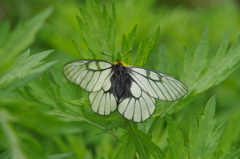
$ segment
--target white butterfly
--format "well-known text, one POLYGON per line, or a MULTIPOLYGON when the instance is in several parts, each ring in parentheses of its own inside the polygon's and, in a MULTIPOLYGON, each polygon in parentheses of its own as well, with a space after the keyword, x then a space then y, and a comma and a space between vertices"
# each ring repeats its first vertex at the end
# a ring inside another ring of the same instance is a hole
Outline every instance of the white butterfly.
POLYGON ((168 75, 163 73, 141 67, 129 66, 118 60, 115 63, 101 60, 86 59, 88 60, 79 60, 70 62, 64 65, 63 72, 66 78, 72 82, 78 85, 86 91, 90 92, 89 95, 89 99, 91 103, 91 109, 96 113, 100 115, 109 115, 117 109, 120 114, 127 119, 136 122, 142 122, 149 118, 153 113, 155 109, 155 100, 154 98, 166 101, 174 101, 184 96, 187 92, 187 87, 183 83, 168 75))

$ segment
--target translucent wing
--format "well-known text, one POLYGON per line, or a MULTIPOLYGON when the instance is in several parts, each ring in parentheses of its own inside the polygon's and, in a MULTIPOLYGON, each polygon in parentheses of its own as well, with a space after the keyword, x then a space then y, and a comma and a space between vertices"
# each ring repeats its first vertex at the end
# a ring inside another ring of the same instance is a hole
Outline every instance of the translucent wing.
POLYGON ((90 92, 89 97, 89 99, 91 103, 91 109, 96 113, 100 115, 108 115, 115 111, 117 107, 117 103, 115 98, 110 90, 111 86, 111 81, 110 81, 112 74, 113 74, 112 69, 113 64, 109 62, 101 60, 77 60, 79 61, 74 61, 66 64, 63 68, 63 72, 66 78, 72 82, 78 85, 85 90, 89 92, 90 92))
POLYGON ((118 110, 121 115, 127 119, 132 121, 135 122, 142 122, 149 118, 153 113, 155 109, 155 99, 150 96, 144 92, 142 90, 141 95, 141 96, 137 98, 133 96, 131 98, 127 98, 120 102, 118 106, 118 110))
POLYGON ((124 99, 119 103, 118 108, 119 113, 125 118, 135 122, 142 122, 149 118, 153 113, 155 109, 155 98, 162 100, 169 101, 174 101, 184 96, 187 92, 187 87, 183 83, 168 75, 159 72, 144 68, 131 66, 127 66, 129 73, 132 78, 131 88, 130 89, 132 96, 128 98, 124 99))
POLYGON ((112 71, 112 66, 113 64, 109 62, 100 60, 77 60, 79 61, 74 61, 66 64, 63 68, 63 72, 66 78, 72 82, 78 85, 85 90, 89 92, 95 92, 104 89, 104 91, 108 91, 110 89, 111 85, 110 78, 113 72, 112 71))
POLYGON ((91 92, 89 95, 89 99, 91 103, 91 109, 96 113, 100 115, 108 115, 115 111, 117 107, 117 103, 115 98, 112 93, 108 91, 106 93, 103 89, 97 92, 91 92))
POLYGON ((129 66, 130 71, 129 75, 130 74, 133 80, 133 83, 137 84, 140 89, 151 97, 166 101, 174 101, 181 98, 182 97, 188 92, 187 88, 183 83, 176 79, 166 74, 152 70, 139 67, 137 67, 129 66))
POLYGON ((130 94, 127 98, 123 98, 119 100, 114 96, 111 87, 111 78, 114 73, 113 70, 115 64, 106 61, 100 60, 78 60, 66 64, 63 69, 63 72, 67 79, 83 88, 86 91, 90 92, 89 97, 91 104, 91 109, 96 113, 100 115, 109 115, 118 108, 119 113, 125 118, 135 122, 142 122, 149 118, 153 113, 155 109, 155 98, 162 100, 169 101, 173 101, 178 99, 184 96, 187 92, 187 87, 183 83, 168 75, 152 70, 139 67, 129 66, 124 66, 128 69, 127 73, 131 76, 131 83, 130 94))

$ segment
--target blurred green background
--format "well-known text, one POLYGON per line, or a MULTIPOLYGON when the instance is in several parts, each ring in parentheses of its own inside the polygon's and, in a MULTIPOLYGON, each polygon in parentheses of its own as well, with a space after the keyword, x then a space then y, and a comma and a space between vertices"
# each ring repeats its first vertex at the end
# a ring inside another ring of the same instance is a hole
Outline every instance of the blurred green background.
MULTIPOLYGON (((226 32, 228 32, 230 44, 234 43, 238 37, 240 32, 240 1, 234 0, 150 0, 117 0, 113 1, 107 0, 103 0, 99 3, 105 4, 109 9, 114 1, 117 14, 117 19, 116 52, 121 50, 122 35, 130 32, 137 23, 138 25, 135 41, 135 47, 133 51, 142 39, 153 37, 157 27, 160 26, 160 34, 153 52, 151 54, 145 67, 152 68, 161 60, 157 59, 160 44, 164 45, 167 51, 170 56, 169 65, 182 64, 184 57, 184 46, 188 48, 191 53, 194 52, 202 36, 204 30, 207 26, 210 30, 209 39, 211 43, 210 52, 216 52, 226 32)), ((62 66, 69 61, 79 59, 78 53, 72 42, 74 41, 81 45, 82 41, 81 32, 76 17, 79 13, 79 6, 83 5, 85 1, 75 0, 43 0, 39 1, 25 0, 0 0, 0 25, 7 20, 10 24, 11 30, 20 22, 27 20, 48 7, 53 7, 53 12, 44 24, 32 42, 26 48, 19 50, 19 54, 30 48, 32 54, 48 50, 55 49, 55 52, 48 56, 47 61, 59 60, 53 67, 57 71, 62 73, 62 66)), ((240 70, 238 69, 226 80, 219 85, 203 93, 188 106, 184 108, 174 115, 176 120, 182 128, 183 131, 187 131, 189 115, 193 113, 200 116, 209 98, 215 94, 217 99, 217 109, 216 116, 220 122, 229 120, 229 124, 222 138, 221 150, 225 151, 234 145, 240 145, 240 128, 235 125, 240 119, 240 70), (228 136, 236 136, 231 138, 228 136)), ((37 145, 40 147, 44 146, 44 152, 51 154, 73 152, 77 153, 75 157, 83 154, 87 158, 94 158, 94 156, 102 156, 102 158, 111 158, 117 146, 115 140, 109 135, 96 136, 95 134, 100 132, 98 129, 88 124, 75 125, 80 129, 74 134, 70 131, 65 133, 68 135, 60 135, 47 140, 45 134, 34 134, 35 132, 28 131, 35 137, 43 140, 42 145, 37 145)), ((7 146, 2 143, 0 145, 0 153, 7 151, 7 146)), ((3 136, 1 136, 0 141, 4 141, 3 136)), ((57 133, 57 130, 53 130, 53 134, 57 133)), ((159 145, 164 148, 167 145, 159 145)), ((60 78, 64 78, 63 74, 60 78)), ((41 103, 37 106, 41 107, 41 103)), ((21 43, 21 38, 18 42, 21 43)))

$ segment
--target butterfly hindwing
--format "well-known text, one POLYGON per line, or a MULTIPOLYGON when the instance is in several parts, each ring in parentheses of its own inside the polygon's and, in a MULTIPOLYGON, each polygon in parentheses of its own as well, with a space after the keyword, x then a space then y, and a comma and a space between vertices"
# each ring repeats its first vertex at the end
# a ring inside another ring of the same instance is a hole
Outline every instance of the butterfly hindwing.
POLYGON ((143 91, 141 91, 141 96, 140 96, 137 98, 134 97, 134 96, 130 98, 127 98, 120 102, 118 106, 118 110, 121 115, 127 119, 136 122, 142 122, 149 118, 153 113, 155 109, 155 99, 150 96, 143 91))
POLYGON ((105 92, 103 89, 97 92, 92 92, 89 94, 89 98, 91 105, 91 109, 96 113, 100 115, 108 115, 115 111, 117 107, 117 103, 115 98, 111 92, 105 92))

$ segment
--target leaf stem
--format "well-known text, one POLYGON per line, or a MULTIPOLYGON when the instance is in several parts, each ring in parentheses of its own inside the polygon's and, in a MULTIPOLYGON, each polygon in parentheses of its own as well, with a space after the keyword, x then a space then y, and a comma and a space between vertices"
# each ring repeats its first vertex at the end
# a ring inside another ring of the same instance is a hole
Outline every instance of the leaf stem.
MULTIPOLYGON (((87 119, 83 117, 75 117, 75 120, 73 121, 84 121, 95 126, 95 127, 99 128, 103 130, 105 130, 105 127, 102 126, 98 124, 87 119)), ((112 131, 108 130, 110 131, 107 131, 107 132, 117 139, 120 137, 112 131)), ((58 113, 59 114, 55 114, 63 117, 72 118, 74 117, 69 115, 64 114, 60 113, 62 114, 58 113)))
MULTIPOLYGON (((105 127, 102 126, 98 124, 84 118, 83 117, 84 122, 85 120, 86 122, 91 124, 103 130, 105 130, 105 127)), ((108 130, 110 131, 107 131, 107 132, 117 139, 120 137, 112 131, 108 130)))

